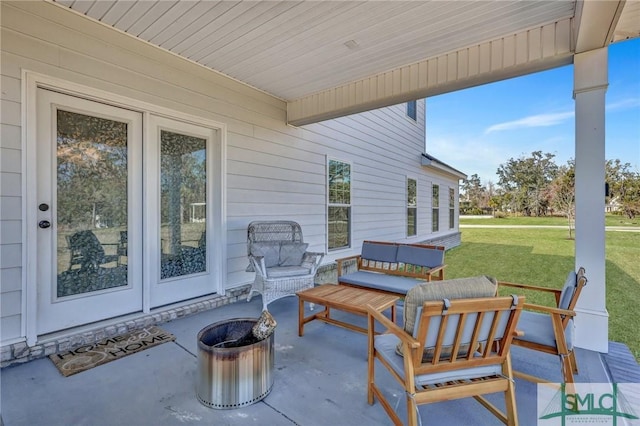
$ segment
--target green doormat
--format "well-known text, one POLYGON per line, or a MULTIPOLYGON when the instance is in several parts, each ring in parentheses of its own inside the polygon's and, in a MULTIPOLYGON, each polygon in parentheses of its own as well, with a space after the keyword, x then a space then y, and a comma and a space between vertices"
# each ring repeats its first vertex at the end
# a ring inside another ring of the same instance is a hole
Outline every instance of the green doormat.
POLYGON ((66 377, 132 354, 157 345, 175 340, 175 336, 167 332, 156 326, 151 326, 140 330, 122 335, 106 338, 98 342, 93 343, 76 348, 67 352, 50 355, 49 357, 61 373, 66 377))

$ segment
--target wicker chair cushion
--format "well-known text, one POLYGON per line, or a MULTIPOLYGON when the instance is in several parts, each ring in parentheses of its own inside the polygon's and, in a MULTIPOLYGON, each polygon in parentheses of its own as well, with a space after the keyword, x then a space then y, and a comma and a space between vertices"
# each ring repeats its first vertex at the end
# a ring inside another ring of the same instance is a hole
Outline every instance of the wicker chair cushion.
POLYGON ((267 268, 267 277, 271 279, 274 278, 281 278, 301 276, 308 275, 310 272, 309 268, 305 268, 301 266, 277 266, 275 267, 267 268))
POLYGON ((287 243, 283 242, 280 246, 279 258, 279 262, 278 266, 300 266, 304 255, 308 246, 308 243, 287 243))
POLYGON ((256 242, 251 245, 251 255, 256 256, 264 256, 265 266, 267 268, 278 266, 280 258, 280 242, 256 242))

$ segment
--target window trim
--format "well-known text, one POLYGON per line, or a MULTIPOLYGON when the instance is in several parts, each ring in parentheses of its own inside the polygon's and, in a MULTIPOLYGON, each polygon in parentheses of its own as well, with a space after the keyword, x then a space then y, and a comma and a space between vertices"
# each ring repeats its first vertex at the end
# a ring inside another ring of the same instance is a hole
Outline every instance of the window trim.
POLYGON ((455 188, 451 187, 449 187, 449 229, 455 229, 455 188))
POLYGON ((406 117, 413 121, 417 123, 418 119, 418 109, 417 100, 414 100, 406 102, 406 107, 405 111, 406 117), (411 114, 411 105, 413 105, 413 114, 411 114))
POLYGON ((349 166, 349 180, 352 185, 353 179, 353 162, 327 156, 326 163, 326 176, 325 180, 326 186, 326 218, 325 222, 326 226, 326 246, 328 252, 333 252, 350 249, 352 246, 352 235, 353 213, 353 204, 352 200, 353 196, 353 189, 351 184, 349 188, 349 204, 331 203, 330 200, 330 188, 329 184, 330 170, 330 164, 332 161, 342 163, 349 166), (330 207, 346 207, 348 212, 347 237, 347 245, 333 248, 330 247, 329 212, 330 207))
POLYGON ((406 208, 405 212, 406 218, 406 229, 405 227, 407 237, 413 237, 417 236, 418 231, 417 226, 418 200, 418 181, 415 177, 406 176, 405 185, 405 194, 406 208), (415 185, 414 204, 410 203, 409 196, 409 182, 414 181, 415 185), (413 222, 414 234, 409 234, 409 209, 414 209, 413 222))
POLYGON ((432 226, 431 228, 432 232, 439 232, 440 229, 439 224, 439 215, 440 211, 439 207, 440 189, 440 185, 432 183, 432 221, 431 219, 432 226))

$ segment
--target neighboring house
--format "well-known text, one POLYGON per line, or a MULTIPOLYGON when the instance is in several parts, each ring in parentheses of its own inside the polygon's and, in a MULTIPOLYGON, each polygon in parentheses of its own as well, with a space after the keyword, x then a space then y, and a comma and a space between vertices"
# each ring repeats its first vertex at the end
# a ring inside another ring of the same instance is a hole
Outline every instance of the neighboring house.
POLYGON ((605 212, 609 213, 616 212, 620 211, 620 210, 622 206, 618 196, 610 198, 606 203, 605 206, 605 212))
POLYGON ((293 220, 300 223, 310 250, 328 253, 325 262, 358 252, 363 240, 423 241, 454 246, 460 243, 458 227, 458 185, 464 174, 425 153, 424 101, 411 102, 299 127, 287 126, 285 102, 162 50, 70 13, 50 19, 31 14, 36 5, 21 9, 18 3, 2 8, 3 24, 15 22, 2 31, 2 215, 1 314, 2 362, 45 355, 95 337, 124 322, 165 320, 177 303, 215 295, 239 296, 237 290, 253 280, 253 274, 246 272, 246 226, 253 220, 293 220), (86 333, 78 338, 78 326, 86 333))

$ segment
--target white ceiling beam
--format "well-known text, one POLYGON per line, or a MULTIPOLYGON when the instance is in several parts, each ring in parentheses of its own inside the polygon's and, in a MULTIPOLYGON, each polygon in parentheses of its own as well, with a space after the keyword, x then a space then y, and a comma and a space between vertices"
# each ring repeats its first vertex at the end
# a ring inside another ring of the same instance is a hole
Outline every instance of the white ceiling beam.
POLYGON ((398 68, 288 102, 287 107, 287 124, 298 126, 330 119, 462 89, 572 63, 571 18, 556 22, 455 51, 398 68))
POLYGON ((577 1, 576 16, 573 29, 575 44, 575 54, 581 53, 607 46, 613 41, 616 26, 624 8, 626 2, 623 0, 619 1, 607 0, 581 0, 577 1))

